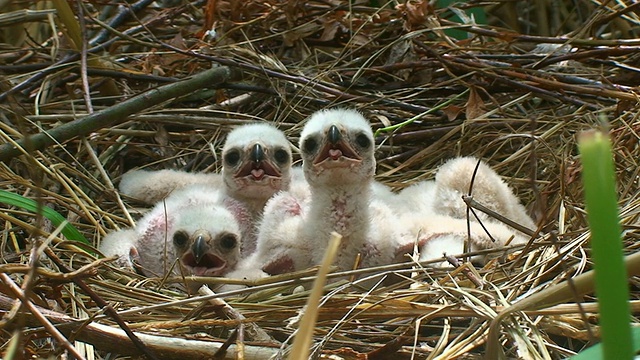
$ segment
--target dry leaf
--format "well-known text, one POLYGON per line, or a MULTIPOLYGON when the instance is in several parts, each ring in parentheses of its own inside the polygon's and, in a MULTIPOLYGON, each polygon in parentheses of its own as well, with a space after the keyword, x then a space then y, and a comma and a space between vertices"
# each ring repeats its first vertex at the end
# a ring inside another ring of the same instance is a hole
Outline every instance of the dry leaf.
POLYGON ((448 120, 451 121, 455 120, 463 110, 464 109, 463 107, 452 104, 442 108, 443 113, 446 115, 448 120))
POLYGON ((405 20, 405 27, 407 30, 411 30, 425 23, 426 18, 430 12, 429 9, 429 1, 423 0, 418 1, 407 1, 403 4, 396 5, 396 8, 402 15, 405 20))
POLYGON ((319 39, 320 41, 324 41, 324 42, 333 40, 335 37, 338 30, 341 26, 341 25, 338 21, 334 20, 330 20, 323 23, 323 32, 319 39))
POLYGON ((487 112, 484 108, 484 103, 476 88, 472 86, 470 90, 469 98, 466 104, 466 120, 473 120, 478 118, 487 112))
POLYGON ((372 117, 379 121, 383 124, 384 127, 388 127, 392 125, 391 121, 386 116, 378 114, 374 114, 372 117))

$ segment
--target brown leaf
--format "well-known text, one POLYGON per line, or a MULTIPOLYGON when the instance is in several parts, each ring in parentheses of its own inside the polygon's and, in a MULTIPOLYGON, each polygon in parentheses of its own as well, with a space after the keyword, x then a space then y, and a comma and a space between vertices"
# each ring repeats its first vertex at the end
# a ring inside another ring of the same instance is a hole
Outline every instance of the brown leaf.
POLYGON ((408 30, 414 29, 420 25, 424 24, 429 13, 429 1, 425 0, 413 1, 409 0, 402 4, 397 4, 396 9, 401 13, 405 20, 405 28, 408 30))
POLYGON ((466 119, 471 120, 476 119, 487 112, 484 108, 484 103, 476 88, 472 86, 470 90, 469 98, 466 104, 466 119))
POLYGON ((330 21, 326 21, 323 25, 323 32, 319 39, 321 41, 330 41, 334 39, 338 30, 341 26, 339 22, 335 20, 328 20, 330 21))
POLYGON ((464 108, 463 107, 452 104, 442 108, 443 113, 446 115, 448 120, 451 121, 455 120, 457 118, 464 108))
POLYGON ((159 125, 156 132, 154 136, 154 140, 159 144, 163 146, 163 147, 167 147, 169 143, 169 134, 167 130, 161 125, 159 125))
POLYGON ((212 29, 215 22, 216 8, 216 0, 208 0, 206 5, 204 7, 204 20, 202 29, 195 35, 200 38, 204 37, 207 32, 212 29))
POLYGON ((626 100, 622 99, 624 100, 619 100, 616 106, 615 115, 617 117, 624 113, 624 112, 628 111, 633 108, 633 102, 626 100))

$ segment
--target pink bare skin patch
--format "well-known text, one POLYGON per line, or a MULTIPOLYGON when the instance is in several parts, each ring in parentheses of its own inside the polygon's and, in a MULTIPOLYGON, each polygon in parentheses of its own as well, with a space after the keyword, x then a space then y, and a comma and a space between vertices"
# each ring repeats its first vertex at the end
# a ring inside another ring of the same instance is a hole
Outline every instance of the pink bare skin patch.
POLYGON ((332 204, 332 209, 331 214, 332 218, 331 221, 335 226, 334 230, 340 232, 338 233, 346 234, 346 232, 350 227, 351 220, 353 215, 347 211, 347 204, 349 201, 350 196, 346 196, 346 198, 341 198, 333 199, 332 204))
POLYGON ((283 256, 269 263, 262 268, 262 271, 270 275, 276 275, 288 273, 295 271, 295 266, 293 260, 288 256, 283 256))

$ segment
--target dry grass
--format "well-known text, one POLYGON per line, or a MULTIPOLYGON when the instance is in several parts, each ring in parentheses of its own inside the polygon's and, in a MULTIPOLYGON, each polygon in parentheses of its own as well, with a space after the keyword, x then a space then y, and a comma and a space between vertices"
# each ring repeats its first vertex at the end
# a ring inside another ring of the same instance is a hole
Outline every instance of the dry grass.
MULTIPOLYGON (((232 125, 263 120, 277 124, 296 143, 303 119, 319 108, 347 105, 364 111, 377 131, 378 179, 398 189, 431 176, 444 159, 459 155, 477 155, 487 160, 517 191, 547 235, 538 237, 530 247, 489 263, 483 268, 470 271, 426 268, 411 262, 369 272, 375 281, 397 273, 406 279, 392 286, 379 284, 370 290, 342 280, 327 285, 315 332, 316 355, 350 358, 478 358, 483 354, 491 321, 507 306, 591 269, 575 133, 602 125, 598 119, 604 113, 613 139, 626 252, 635 253, 638 234, 639 114, 638 97, 638 6, 629 1, 600 6, 588 1, 562 2, 561 9, 539 8, 530 3, 500 14, 514 4, 507 2, 489 7, 491 23, 511 26, 521 32, 480 25, 463 27, 471 36, 464 40, 452 39, 444 29, 457 26, 446 19, 447 13, 412 2, 397 9, 357 3, 340 6, 324 1, 262 1, 202 1, 169 9, 147 8, 114 28, 129 35, 123 39, 108 31, 105 40, 116 39, 103 49, 60 62, 70 54, 82 53, 82 36, 90 40, 101 29, 92 19, 111 19, 103 2, 84 2, 84 34, 63 19, 65 1, 38 1, 39 10, 58 8, 53 22, 24 20, 3 29, 0 136, 7 143, 118 104, 126 98, 163 84, 201 72, 217 62, 242 71, 242 79, 210 89, 199 89, 95 131, 85 138, 78 138, 0 163, 0 188, 37 200, 61 213, 96 247, 107 232, 130 225, 142 206, 131 199, 121 199, 114 187, 123 173, 134 167, 216 171, 221 142, 232 125), (537 45, 551 43, 568 46, 541 53, 534 51, 537 45), (203 40, 201 33, 215 24, 216 40, 203 40), (566 21, 545 17, 557 11, 566 21)), ((271 344, 251 342, 250 334, 233 334, 239 322, 225 318, 203 298, 163 285, 162 279, 147 279, 96 260, 91 250, 56 237, 52 224, 16 208, 2 205, 2 269, 48 317, 71 340, 78 338, 96 344, 98 359, 111 350, 135 354, 135 347, 120 334, 96 338, 99 324, 115 324, 78 283, 87 283, 97 296, 113 305, 134 332, 195 341, 172 350, 151 349, 166 358, 199 358, 214 345, 198 345, 195 340, 245 344, 231 347, 226 357, 265 358, 279 348, 287 349, 308 292, 296 287, 312 279, 313 271, 268 279, 245 292, 222 294, 231 306, 274 338, 271 344), (55 256, 70 269, 86 269, 69 277, 54 261, 55 256), (44 257, 30 251, 38 246, 48 249, 44 257), (79 319, 94 317, 86 328, 79 319)), ((592 294, 584 296, 581 307, 571 301, 548 308, 517 312, 502 323, 499 341, 507 356, 529 358, 562 358, 582 349, 598 337, 597 312, 592 294)), ((17 294, 2 282, 0 303, 6 322, 0 323, 3 352, 10 353, 13 345, 24 349, 24 356, 47 356, 61 352, 61 344, 28 312, 9 313, 17 294)), ((637 278, 631 278, 633 314, 639 311, 637 278)), ((12 10, 26 9, 27 3, 14 2, 12 10)), ((77 347, 90 358, 93 350, 77 347)), ((78 14, 77 2, 68 2, 78 14)))

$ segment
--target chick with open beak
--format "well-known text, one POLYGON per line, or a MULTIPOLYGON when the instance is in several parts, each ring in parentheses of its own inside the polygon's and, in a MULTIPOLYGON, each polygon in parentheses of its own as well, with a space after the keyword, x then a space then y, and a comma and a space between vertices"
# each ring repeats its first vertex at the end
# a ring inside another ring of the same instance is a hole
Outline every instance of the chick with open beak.
POLYGON ((231 132, 228 137, 222 151, 223 165, 222 175, 225 186, 229 195, 246 203, 254 214, 260 214, 267 200, 278 191, 288 188, 291 177, 290 171, 291 165, 291 149, 288 141, 282 133, 271 126, 264 124, 255 124, 244 127, 242 132, 231 132))
POLYGON ((119 263, 136 268, 147 276, 163 277, 172 267, 176 274, 180 273, 173 264, 177 259, 183 270, 181 274, 201 276, 221 276, 233 270, 240 259, 242 241, 253 232, 251 215, 242 203, 227 196, 219 190, 212 189, 204 185, 191 185, 174 192, 139 220, 135 228, 111 233, 103 239, 100 249, 103 254, 109 256, 115 255, 119 257, 119 263))
POLYGON ((173 244, 176 250, 176 254, 186 272, 192 274, 199 276, 220 276, 225 274, 229 269, 233 269, 239 258, 239 250, 240 246, 238 235, 234 233, 225 231, 212 234, 208 229, 199 229, 192 233, 182 229, 175 232, 173 236, 173 244))
POLYGON ((213 189, 219 189, 229 196, 244 203, 250 210, 255 218, 259 218, 267 200, 276 192, 288 189, 291 179, 291 145, 282 131, 268 123, 257 123, 238 126, 228 134, 222 150, 222 173, 193 173, 169 169, 154 171, 135 169, 124 174, 119 185, 121 193, 138 199, 150 204, 154 204, 165 198, 172 192, 190 185, 200 184, 209 186, 213 189))
POLYGON ((258 231, 258 239, 256 251, 252 257, 238 265, 246 274, 251 267, 256 267, 270 275, 303 269, 320 263, 332 232, 342 234, 342 244, 334 264, 341 270, 352 269, 361 255, 361 266, 369 266, 389 263, 393 260, 396 235, 393 227, 381 227, 381 220, 390 216, 383 205, 375 198, 378 193, 373 179, 375 170, 374 143, 373 133, 367 119, 359 112, 349 109, 329 109, 314 113, 308 120, 300 136, 300 144, 304 175, 307 180, 310 194, 289 191, 276 194, 267 204, 258 231))
POLYGON ((330 118, 321 118, 317 117, 303 131, 301 135, 301 149, 303 153, 305 177, 310 184, 336 185, 341 186, 347 183, 356 183, 360 180, 368 182, 373 177, 375 170, 375 161, 373 151, 373 139, 369 128, 359 127, 353 128, 351 124, 343 121, 353 115, 347 112, 343 114, 339 112, 335 112, 336 117, 330 118))

